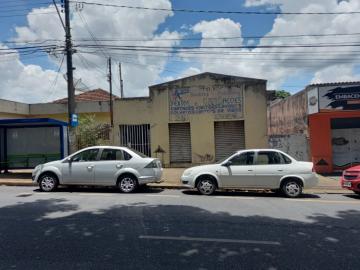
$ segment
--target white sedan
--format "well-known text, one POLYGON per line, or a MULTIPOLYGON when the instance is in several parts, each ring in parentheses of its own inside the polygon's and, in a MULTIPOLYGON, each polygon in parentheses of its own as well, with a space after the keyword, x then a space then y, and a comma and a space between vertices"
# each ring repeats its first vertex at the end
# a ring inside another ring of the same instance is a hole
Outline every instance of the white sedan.
POLYGON ((270 189, 275 191, 281 191, 285 196, 294 198, 300 196, 304 188, 310 188, 318 185, 318 177, 314 171, 312 162, 306 162, 298 161, 285 153, 278 150, 270 149, 254 149, 239 151, 226 159, 215 164, 192 167, 184 171, 181 180, 184 186, 190 188, 197 188, 200 193, 204 195, 210 195, 214 193, 216 189, 270 189))

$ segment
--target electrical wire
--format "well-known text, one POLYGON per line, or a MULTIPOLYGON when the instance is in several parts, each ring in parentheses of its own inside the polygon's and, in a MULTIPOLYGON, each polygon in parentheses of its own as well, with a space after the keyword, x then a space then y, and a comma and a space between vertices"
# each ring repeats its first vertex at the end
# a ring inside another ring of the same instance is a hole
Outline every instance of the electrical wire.
POLYGON ((266 12, 262 11, 234 11, 212 10, 205 10, 185 9, 163 8, 158 8, 139 6, 120 5, 114 4, 108 4, 96 2, 80 1, 70 1, 76 3, 81 3, 81 4, 98 6, 109 7, 123 8, 130 9, 147 10, 154 11, 175 12, 196 13, 200 13, 223 14, 231 14, 254 15, 329 15, 352 14, 360 14, 360 11, 336 12, 291 12, 269 11, 266 12))

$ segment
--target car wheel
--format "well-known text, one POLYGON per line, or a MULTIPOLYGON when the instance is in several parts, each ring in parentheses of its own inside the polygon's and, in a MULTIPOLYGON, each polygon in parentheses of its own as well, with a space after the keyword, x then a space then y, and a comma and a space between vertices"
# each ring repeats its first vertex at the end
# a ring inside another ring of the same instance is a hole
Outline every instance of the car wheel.
POLYGON ((45 174, 43 175, 42 175, 39 182, 39 186, 41 190, 41 191, 50 192, 54 191, 57 188, 58 184, 58 180, 56 176, 52 174, 45 174))
POLYGON ((137 181, 135 177, 130 175, 124 175, 119 179, 118 186, 121 191, 125 193, 130 193, 132 192, 136 189, 137 185, 137 181))
POLYGON ((216 189, 216 187, 215 182, 211 179, 207 178, 203 178, 202 180, 201 178, 197 185, 197 188, 199 192, 203 195, 210 195, 214 193, 216 189))
POLYGON ((285 196, 290 198, 294 198, 299 197, 302 193, 302 185, 296 180, 287 180, 283 183, 282 187, 282 191, 285 196))

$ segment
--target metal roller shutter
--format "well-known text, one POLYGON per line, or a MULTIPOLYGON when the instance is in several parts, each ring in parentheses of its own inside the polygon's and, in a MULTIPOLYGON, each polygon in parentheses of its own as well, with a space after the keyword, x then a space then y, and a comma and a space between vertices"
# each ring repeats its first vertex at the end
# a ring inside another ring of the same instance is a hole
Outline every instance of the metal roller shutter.
POLYGON ((217 161, 229 156, 235 152, 241 149, 245 149, 245 140, 244 121, 224 121, 220 122, 214 122, 215 144, 215 156, 217 161))
POLYGON ((190 123, 173 123, 169 125, 170 150, 170 163, 191 163, 192 159, 191 154, 191 142, 190 127, 190 123))

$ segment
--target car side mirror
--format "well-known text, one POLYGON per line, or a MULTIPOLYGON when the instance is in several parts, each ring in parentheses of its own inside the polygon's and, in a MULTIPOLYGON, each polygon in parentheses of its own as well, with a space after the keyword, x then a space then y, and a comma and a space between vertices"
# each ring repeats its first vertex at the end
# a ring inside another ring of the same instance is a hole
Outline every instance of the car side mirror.
POLYGON ((73 163, 71 162, 73 161, 71 157, 69 157, 65 160, 69 163, 73 163))
POLYGON ((222 166, 229 167, 232 165, 232 161, 229 160, 229 161, 224 162, 222 165, 222 166))

